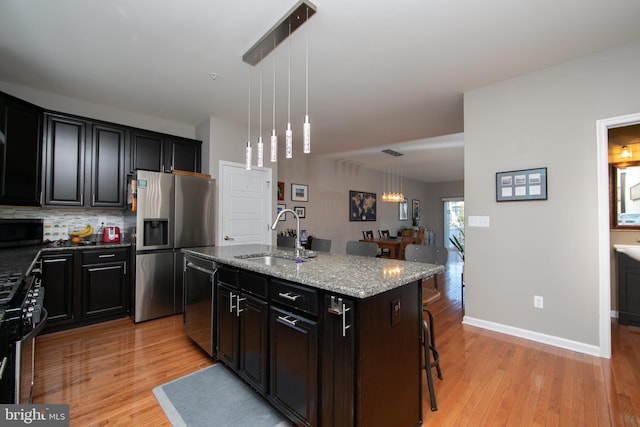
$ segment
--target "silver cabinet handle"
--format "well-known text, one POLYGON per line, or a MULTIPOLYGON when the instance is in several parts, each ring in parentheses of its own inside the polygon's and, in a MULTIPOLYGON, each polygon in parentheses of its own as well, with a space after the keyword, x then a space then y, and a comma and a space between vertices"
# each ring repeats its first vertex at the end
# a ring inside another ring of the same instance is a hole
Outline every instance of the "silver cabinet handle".
POLYGON ((240 303, 246 300, 246 298, 240 298, 238 295, 237 299, 236 312, 236 317, 239 317, 241 312, 245 311, 245 310, 240 308, 240 303))
POLYGON ((233 305, 233 299, 237 296, 232 293, 234 292, 230 292, 229 307, 229 312, 232 313, 236 307, 236 306, 233 305))
POLYGON ((111 258, 117 256, 114 254, 102 254, 104 255, 99 255, 98 258, 111 258))
POLYGON ((342 336, 346 338, 346 330, 352 326, 346 324, 346 313, 351 310, 351 307, 347 307, 347 305, 343 302, 342 298, 336 298, 335 296, 331 296, 330 305, 328 311, 330 314, 337 315, 342 317, 342 336))
POLYGON ((281 297, 282 297, 291 301, 297 301, 297 299, 301 298, 301 295, 293 294, 289 292, 283 293, 284 292, 280 292, 278 295, 281 297))
POLYGON ((297 325, 298 319, 293 318, 289 316, 278 316, 278 318, 277 319, 291 326, 296 327, 297 325))
POLYGON ((0 380, 2 380, 6 367, 8 364, 8 358, 5 356, 2 361, 0 367, 0 380))
POLYGON ((225 235, 224 240, 228 241, 232 241, 235 239, 231 237, 225 235))
POLYGON ((343 302, 342 307, 342 336, 345 337, 346 337, 346 330, 350 328, 352 326, 350 325, 346 325, 346 312, 350 310, 350 308, 347 308, 345 304, 343 302))
POLYGON ((120 265, 111 265, 113 266, 98 267, 94 267, 89 269, 88 271, 92 272, 97 271, 102 271, 118 269, 120 268, 120 265))

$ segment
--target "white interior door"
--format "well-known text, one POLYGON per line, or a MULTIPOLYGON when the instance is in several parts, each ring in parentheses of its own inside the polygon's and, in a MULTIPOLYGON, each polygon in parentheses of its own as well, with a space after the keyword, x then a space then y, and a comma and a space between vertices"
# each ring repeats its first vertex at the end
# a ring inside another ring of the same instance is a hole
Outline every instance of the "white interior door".
POLYGON ((218 222, 217 245, 253 244, 252 243, 271 245, 272 233, 270 229, 272 214, 272 186, 272 170, 268 168, 255 168, 248 170, 241 164, 220 161, 219 174, 218 222))

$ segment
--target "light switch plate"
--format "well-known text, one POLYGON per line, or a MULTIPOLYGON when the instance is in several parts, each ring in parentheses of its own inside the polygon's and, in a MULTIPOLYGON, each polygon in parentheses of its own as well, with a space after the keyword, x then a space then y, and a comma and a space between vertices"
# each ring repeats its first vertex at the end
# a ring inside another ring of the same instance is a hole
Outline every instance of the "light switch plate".
POLYGON ((468 226, 471 227, 483 227, 487 228, 490 227, 490 217, 488 216, 469 216, 468 219, 468 226))

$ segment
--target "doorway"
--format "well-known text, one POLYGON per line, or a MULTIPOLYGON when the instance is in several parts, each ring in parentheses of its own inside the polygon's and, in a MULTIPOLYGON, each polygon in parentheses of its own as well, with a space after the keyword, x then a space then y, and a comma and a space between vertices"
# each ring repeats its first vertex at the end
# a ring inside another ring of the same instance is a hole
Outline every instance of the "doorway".
POLYGON ((447 198, 443 199, 444 217, 444 239, 443 246, 447 248, 451 252, 458 252, 457 248, 451 243, 451 238, 454 237, 464 245, 464 226, 465 222, 464 211, 464 202, 463 198, 447 198))
POLYGON ((640 123, 640 113, 636 113, 597 121, 597 168, 598 196, 597 200, 598 210, 598 230, 599 302, 599 329, 600 357, 611 358, 611 282, 610 243, 609 196, 608 136, 608 129, 638 124, 640 123))

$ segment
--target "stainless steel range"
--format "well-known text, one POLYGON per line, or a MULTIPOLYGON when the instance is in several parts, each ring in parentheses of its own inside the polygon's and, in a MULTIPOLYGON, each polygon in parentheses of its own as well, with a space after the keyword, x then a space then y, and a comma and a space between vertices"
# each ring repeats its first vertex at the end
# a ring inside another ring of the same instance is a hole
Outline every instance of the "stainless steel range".
POLYGON ((31 263, 38 252, 42 239, 42 220, 0 220, 0 259, 0 333, 0 403, 31 403, 34 383, 35 351, 35 338, 45 326, 48 314, 43 306, 44 290, 41 286, 38 266, 31 263))

